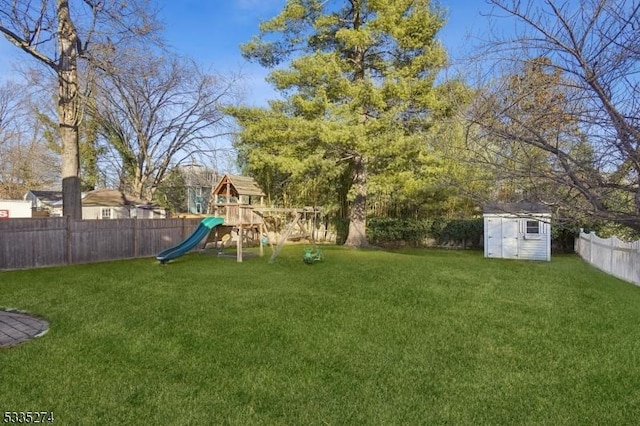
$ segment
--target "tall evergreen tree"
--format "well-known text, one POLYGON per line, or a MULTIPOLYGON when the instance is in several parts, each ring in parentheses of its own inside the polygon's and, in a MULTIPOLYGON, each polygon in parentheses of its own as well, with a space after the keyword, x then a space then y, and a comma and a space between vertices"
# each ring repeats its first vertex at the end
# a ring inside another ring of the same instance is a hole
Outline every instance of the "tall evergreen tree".
POLYGON ((238 147, 248 163, 269 163, 294 174, 322 173, 326 180, 337 180, 347 172, 350 179, 348 187, 350 198, 349 228, 346 245, 366 247, 366 215, 367 185, 371 176, 419 168, 415 165, 429 155, 424 148, 425 135, 436 121, 452 112, 447 87, 436 85, 436 77, 446 62, 446 53, 436 37, 444 22, 443 12, 426 0, 333 0, 289 0, 279 15, 261 25, 259 35, 242 47, 244 56, 272 69, 269 80, 283 95, 283 100, 271 101, 269 108, 238 108, 230 110, 242 128, 238 147))

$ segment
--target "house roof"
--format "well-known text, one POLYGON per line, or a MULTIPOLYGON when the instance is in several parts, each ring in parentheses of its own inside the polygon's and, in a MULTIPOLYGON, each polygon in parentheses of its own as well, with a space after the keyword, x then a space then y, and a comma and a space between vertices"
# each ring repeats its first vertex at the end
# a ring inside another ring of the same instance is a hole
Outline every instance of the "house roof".
POLYGON ((515 203, 494 203, 485 205, 483 209, 483 213, 492 214, 498 214, 502 213, 511 214, 551 214, 551 209, 547 206, 539 203, 527 202, 519 202, 515 203))
POLYGON ((245 176, 233 175, 225 174, 215 187, 213 193, 216 195, 226 195, 225 185, 229 184, 234 188, 236 193, 240 196, 244 195, 249 196, 265 196, 264 192, 261 189, 253 178, 245 176))
POLYGON ((185 179, 186 185, 192 187, 199 186, 212 188, 218 181, 219 176, 217 172, 204 166, 191 164, 183 166, 180 169, 185 179))
POLYGON ((82 206, 98 206, 113 207, 129 205, 149 205, 150 203, 115 189, 98 189, 86 193, 82 200, 82 206))
MULTIPOLYGON (((57 191, 35 190, 31 190, 30 193, 38 199, 43 202, 49 204, 53 204, 62 201, 63 195, 61 191, 57 191)), ((26 194, 25 197, 26 199, 26 194)))

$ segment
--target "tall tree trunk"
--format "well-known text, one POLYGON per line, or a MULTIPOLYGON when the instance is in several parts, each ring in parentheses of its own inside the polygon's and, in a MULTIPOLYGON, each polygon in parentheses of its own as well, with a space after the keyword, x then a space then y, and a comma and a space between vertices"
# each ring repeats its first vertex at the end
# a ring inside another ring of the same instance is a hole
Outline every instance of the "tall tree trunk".
POLYGON ((366 247, 370 245, 366 235, 366 208, 367 186, 367 178, 366 161, 362 155, 358 155, 354 158, 353 167, 353 186, 355 189, 355 197, 351 206, 349 226, 349 230, 345 245, 355 247, 366 247))
POLYGON ((62 168, 63 215, 76 219, 82 219, 80 172, 78 122, 78 111, 79 107, 77 66, 78 46, 77 31, 71 19, 67 0, 57 0, 58 26, 58 38, 60 53, 60 58, 58 64, 58 75, 59 95, 58 108, 60 132, 62 147, 62 153, 61 157, 62 168))
MULTIPOLYGON (((362 154, 357 154, 354 158, 352 163, 353 171, 353 186, 355 189, 355 197, 352 203, 349 219, 349 229, 345 245, 355 247, 365 247, 370 245, 366 235, 366 209, 367 187, 367 171, 366 160, 362 154)), ((353 80, 355 84, 361 84, 365 79, 365 49, 357 45, 353 51, 352 55, 355 66, 355 71, 353 80)), ((358 1, 352 1, 354 13, 353 20, 353 28, 357 31, 362 25, 362 18, 361 13, 362 3, 358 1)), ((366 125, 367 119, 366 108, 363 104, 359 120, 359 125, 366 125)))
POLYGON ((348 199, 349 195, 349 191, 353 183, 353 175, 352 164, 350 164, 345 169, 339 178, 337 187, 338 203, 338 214, 336 224, 336 229, 337 233, 336 238, 336 244, 344 244, 348 235, 348 228, 350 208, 348 199))

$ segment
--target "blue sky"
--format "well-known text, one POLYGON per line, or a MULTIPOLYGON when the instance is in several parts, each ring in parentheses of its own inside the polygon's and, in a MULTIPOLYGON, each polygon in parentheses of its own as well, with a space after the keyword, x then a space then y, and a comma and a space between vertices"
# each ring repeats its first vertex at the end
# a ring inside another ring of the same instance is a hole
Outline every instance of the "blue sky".
MULTIPOLYGON (((279 12, 286 0, 160 0, 161 10, 160 17, 165 26, 165 38, 176 51, 192 57, 205 68, 222 72, 241 72, 244 77, 243 84, 246 89, 246 102, 254 104, 264 104, 265 100, 275 95, 264 79, 268 71, 255 64, 250 64, 242 58, 239 52, 239 45, 250 40, 252 36, 257 34, 259 21, 265 21, 279 12)), ((490 10, 483 0, 440 0, 440 4, 449 10, 448 21, 441 33, 440 37, 453 59, 459 57, 471 44, 467 36, 481 36, 488 24, 488 18, 481 16, 481 12, 485 13, 490 10)), ((26 55, 3 39, 0 39, 0 81, 13 78, 13 64, 26 60, 26 55)))
MULTIPOLYGON (((275 16, 286 2, 285 0, 238 0, 222 1, 200 0, 177 0, 163 4, 161 16, 166 26, 165 34, 170 45, 194 58, 205 67, 210 67, 219 71, 242 72, 247 92, 247 103, 264 104, 264 100, 276 95, 264 80, 268 71, 255 64, 248 63, 239 53, 239 45, 248 41, 258 33, 258 26, 260 22, 275 16)), ((481 36, 488 23, 488 18, 484 16, 490 9, 484 0, 441 0, 440 4, 448 10, 448 21, 441 33, 440 37, 453 60, 461 56, 470 45, 469 37, 481 36)))

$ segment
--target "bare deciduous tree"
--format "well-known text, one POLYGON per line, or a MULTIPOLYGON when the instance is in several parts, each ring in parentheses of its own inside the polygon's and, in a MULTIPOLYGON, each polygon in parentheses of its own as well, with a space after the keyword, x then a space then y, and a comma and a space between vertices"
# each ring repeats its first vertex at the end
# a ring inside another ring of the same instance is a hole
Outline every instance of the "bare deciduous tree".
POLYGON ((130 0, 126 2, 118 0, 44 0, 37 2, 25 0, 0 0, 0 31, 10 42, 53 71, 58 81, 57 109, 62 150, 61 161, 63 198, 63 215, 81 219, 80 172, 78 137, 78 128, 80 122, 78 60, 93 58, 94 46, 101 46, 96 53, 105 47, 116 46, 125 39, 141 38, 153 33, 156 28, 153 18, 154 14, 147 0, 130 0))
POLYGON ((214 155, 217 150, 217 142, 220 136, 229 131, 222 108, 234 102, 234 80, 203 73, 193 62, 170 57, 154 57, 132 50, 100 79, 96 107, 93 112, 98 120, 105 149, 111 154, 107 160, 111 162, 112 170, 117 170, 121 188, 139 197, 150 199, 170 168, 194 156, 214 155))
POLYGON ((57 156, 47 148, 44 136, 45 127, 37 120, 33 114, 29 114, 30 109, 29 94, 25 87, 9 82, 0 87, 0 198, 17 199, 21 198, 29 189, 50 187, 59 174, 52 171, 57 169, 57 156))
POLYGON ((15 131, 15 127, 18 120, 19 108, 19 99, 16 95, 16 93, 20 93, 20 88, 15 84, 10 82, 0 87, 0 153, 7 148, 11 141, 15 131))
POLYGON ((493 17, 516 20, 517 30, 514 35, 493 40, 484 56, 493 58, 503 69, 503 77, 494 79, 481 93, 469 115, 472 125, 471 134, 484 151, 503 157, 519 148, 539 157, 528 167, 505 168, 500 161, 495 162, 503 173, 513 170, 512 178, 526 170, 536 183, 550 186, 544 195, 565 193, 564 200, 542 200, 571 210, 584 205, 582 212, 593 218, 611 220, 640 230, 640 79, 640 3, 636 0, 582 0, 578 2, 489 0, 494 7, 493 17), (527 65, 542 57, 544 62, 536 75, 526 74, 527 65), (515 84, 513 77, 522 77, 521 84, 515 84), (545 166, 540 166, 543 157, 545 166))

